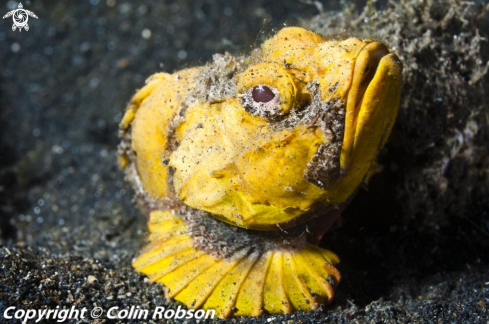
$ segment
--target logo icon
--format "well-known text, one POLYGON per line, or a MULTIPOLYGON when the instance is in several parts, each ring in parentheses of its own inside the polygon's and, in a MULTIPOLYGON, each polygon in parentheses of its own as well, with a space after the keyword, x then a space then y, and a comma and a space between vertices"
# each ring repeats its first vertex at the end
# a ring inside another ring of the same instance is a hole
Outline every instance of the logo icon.
POLYGON ((9 12, 5 15, 4 14, 3 19, 13 16, 13 22, 12 29, 14 32, 17 28, 18 29, 20 33, 23 27, 27 32, 29 29, 29 27, 27 23, 28 21, 28 17, 30 16, 37 19, 39 18, 32 12, 28 10, 23 9, 23 5, 19 2, 18 8, 9 12))

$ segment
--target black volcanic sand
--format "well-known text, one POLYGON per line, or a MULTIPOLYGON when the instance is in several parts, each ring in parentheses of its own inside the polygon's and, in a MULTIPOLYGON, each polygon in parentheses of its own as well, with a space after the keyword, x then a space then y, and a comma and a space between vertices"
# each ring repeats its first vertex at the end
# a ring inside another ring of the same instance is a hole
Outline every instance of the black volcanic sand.
MULTIPOLYGON (((388 144, 379 159, 384 171, 373 177, 366 191, 362 189, 344 214, 346 221, 342 228, 327 235, 321 244, 340 255, 342 280, 333 303, 314 312, 231 319, 243 323, 489 323, 489 114, 488 59, 489 55, 488 18, 489 5, 483 2, 465 3, 458 1, 406 1, 373 11, 370 21, 364 6, 339 8, 317 15, 317 7, 297 1, 182 1, 153 3, 149 1, 92 0, 88 1, 25 1, 24 6, 38 15, 39 19, 29 19, 30 31, 11 32, 12 19, 0 20, 0 226, 1 230, 0 321, 4 322, 3 313, 7 307, 30 308, 82 307, 126 308, 132 305, 153 309, 157 306, 176 308, 178 304, 164 298, 163 286, 153 284, 132 269, 131 262, 145 242, 147 231, 145 219, 132 202, 133 193, 116 164, 117 126, 126 103, 148 76, 157 71, 169 71, 204 63, 216 52, 246 53, 282 25, 303 25, 326 34, 352 35, 384 40, 405 63, 403 95, 398 120, 388 144)), ((2 14, 17 7, 16 1, 2 3, 2 14)))

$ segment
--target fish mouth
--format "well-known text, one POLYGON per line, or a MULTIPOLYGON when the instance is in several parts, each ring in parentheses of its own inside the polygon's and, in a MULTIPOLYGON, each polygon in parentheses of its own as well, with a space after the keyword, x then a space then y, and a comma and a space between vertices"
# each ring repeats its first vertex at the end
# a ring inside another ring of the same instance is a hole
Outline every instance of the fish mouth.
POLYGON ((389 54, 388 49, 382 44, 374 42, 369 44, 360 52, 355 65, 354 76, 352 82, 352 90, 357 91, 356 97, 353 102, 357 108, 363 100, 366 90, 374 78, 381 60, 385 56, 389 54), (373 49, 368 47, 375 47, 373 49))
MULTIPOLYGON (((378 42, 369 42, 360 52, 355 62, 351 84, 347 99, 345 122, 345 131, 342 150, 342 155, 340 161, 342 170, 346 170, 350 165, 355 144, 358 138, 359 131, 363 126, 364 120, 360 117, 368 106, 375 106, 377 110, 387 109, 391 104, 389 99, 386 103, 380 101, 385 100, 385 92, 390 91, 389 85, 383 87, 382 83, 391 82, 384 75, 386 67, 391 68, 392 64, 403 68, 396 55, 390 53, 386 46, 378 42), (372 103, 377 102, 377 104, 372 103)), ((385 141, 381 139, 381 144, 385 141)))

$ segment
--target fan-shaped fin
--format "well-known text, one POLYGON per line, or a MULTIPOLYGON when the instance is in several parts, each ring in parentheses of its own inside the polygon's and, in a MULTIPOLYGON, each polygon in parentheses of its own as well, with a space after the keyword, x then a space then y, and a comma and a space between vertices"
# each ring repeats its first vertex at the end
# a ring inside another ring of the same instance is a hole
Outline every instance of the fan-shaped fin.
POLYGON ((233 309, 244 282, 248 276, 251 269, 260 256, 257 252, 251 255, 244 257, 219 283, 203 306, 206 309, 215 309, 221 318, 226 318, 232 315, 233 309))
POLYGON ((318 304, 313 297, 305 284, 298 275, 294 263, 292 254, 285 254, 284 257, 284 263, 283 267, 284 273, 284 281, 287 295, 294 309, 305 311, 309 311, 317 307, 318 304))
POLYGON ((243 258, 234 258, 233 260, 216 262, 216 263, 193 280, 185 289, 178 293, 176 299, 195 309, 200 308, 212 293, 223 278, 231 274, 232 276, 232 271, 243 258))
POLYGON ((137 270, 144 273, 147 273, 150 280, 155 281, 159 279, 165 275, 173 271, 179 267, 187 263, 196 259, 204 253, 200 251, 196 251, 192 248, 188 248, 162 259, 147 266, 138 268, 137 270))
POLYGON ((265 284, 264 291, 264 308, 270 313, 288 313, 292 312, 292 308, 288 299, 285 288, 284 284, 283 275, 283 253, 280 251, 274 253, 272 262, 269 269, 265 284))
POLYGON ((143 253, 133 264, 136 269, 140 269, 146 266, 153 264, 166 257, 176 253, 187 248, 192 247, 192 240, 188 237, 180 237, 173 237, 166 239, 155 241, 150 244, 144 248, 143 253))
POLYGON ((262 314, 264 309, 263 306, 263 293, 265 281, 271 263, 273 259, 273 253, 270 252, 263 254, 253 266, 245 280, 237 298, 235 306, 236 311, 234 314, 238 316, 242 315, 249 316, 258 316, 262 314))
POLYGON ((323 268, 324 262, 321 256, 319 260, 313 256, 310 260, 311 255, 308 251, 304 251, 307 253, 298 254, 296 259, 298 262, 299 267, 304 267, 307 271, 306 275, 314 278, 321 289, 321 295, 325 296, 328 303, 332 300, 334 296, 334 290, 332 284, 328 280, 330 274, 323 268))
MULTIPOLYGON (((179 293, 187 287, 192 281, 198 277, 208 269, 221 261, 209 255, 204 254, 190 262, 184 264, 173 271, 165 275, 157 280, 162 283, 170 289, 169 296, 173 298, 179 293)), ((189 307, 193 306, 190 304, 185 304, 189 307)), ((180 301, 179 297, 175 299, 180 301)))
POLYGON ((148 228, 151 233, 149 240, 152 241, 162 238, 170 236, 174 236, 182 234, 186 231, 186 226, 184 222, 180 219, 172 214, 168 211, 163 212, 159 211, 155 211, 150 214, 150 219, 148 222, 148 228))
POLYGON ((333 265, 339 261, 334 253, 309 244, 298 250, 296 249, 283 247, 262 252, 255 251, 251 253, 247 250, 239 251, 227 259, 220 259, 194 247, 193 240, 189 235, 185 223, 176 215, 170 212, 152 212, 149 223, 150 233, 150 242, 133 264, 137 271, 144 273, 153 281, 160 282, 169 288, 169 296, 194 309, 201 308, 215 310, 218 317, 225 318, 232 316, 259 316, 265 311, 272 313, 289 313, 295 310, 310 311, 322 303, 331 301, 334 294, 333 287, 340 281, 340 275, 333 265))
POLYGON ((306 286, 308 290, 314 298, 315 301, 319 304, 325 303, 327 301, 327 297, 325 295, 325 289, 322 287, 326 284, 322 278, 317 280, 317 273, 312 274, 307 268, 309 267, 303 260, 300 256, 294 255, 292 265, 293 269, 302 283, 306 286))

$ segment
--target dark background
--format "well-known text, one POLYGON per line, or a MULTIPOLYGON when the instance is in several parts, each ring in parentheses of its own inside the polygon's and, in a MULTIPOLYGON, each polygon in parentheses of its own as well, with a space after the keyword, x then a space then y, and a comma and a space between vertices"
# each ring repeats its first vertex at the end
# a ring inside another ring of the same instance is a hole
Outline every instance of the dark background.
MULTIPOLYGON (((169 72, 209 61, 215 52, 247 53, 284 25, 308 24, 317 31, 365 36, 369 26, 364 19, 364 2, 332 2, 321 16, 315 6, 298 1, 93 1, 24 1, 24 8, 33 11, 40 19, 29 18, 30 31, 12 32, 12 18, 0 20, 0 228, 2 263, 0 274, 0 311, 11 305, 86 307, 144 305, 148 308, 167 304, 160 286, 148 283, 131 268, 131 261, 146 241, 146 219, 133 204, 133 192, 116 163, 117 127, 127 102, 148 76, 159 71, 169 72)), ((275 317, 277 322, 300 320, 304 323, 357 321, 374 323, 403 321, 487 323, 489 302, 489 221, 487 144, 489 119, 486 74, 476 80, 473 72, 487 65, 487 40, 472 46, 476 34, 487 35, 488 18, 460 14, 464 9, 460 1, 447 1, 440 7, 406 1, 400 7, 389 6, 399 17, 388 13, 376 15, 372 37, 386 41, 405 63, 403 98, 398 120, 388 145, 378 158, 385 171, 374 177, 366 190, 361 190, 345 213, 345 226, 326 237, 321 244, 341 256, 339 268, 343 277, 333 304, 315 312, 258 318, 259 323, 275 317), (461 38, 460 44, 453 40, 455 34, 461 38)), ((18 1, 7 1, 0 4, 1 16, 17 7, 18 1)), ((477 6, 487 6, 487 2, 477 2, 477 6)), ((376 3, 374 9, 382 9, 381 3, 376 3)), ((472 11, 481 9, 474 4, 472 11)))

